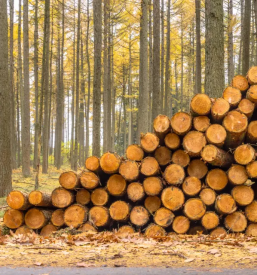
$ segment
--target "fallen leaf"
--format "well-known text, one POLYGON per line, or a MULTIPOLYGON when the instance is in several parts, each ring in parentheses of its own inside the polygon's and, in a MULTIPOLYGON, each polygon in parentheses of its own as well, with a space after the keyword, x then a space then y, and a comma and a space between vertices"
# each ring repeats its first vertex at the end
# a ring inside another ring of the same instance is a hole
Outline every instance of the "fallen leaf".
POLYGON ((191 262, 195 260, 194 258, 187 258, 187 259, 183 261, 186 263, 187 263, 191 262))
POLYGON ((42 264, 41 262, 37 262, 35 263, 34 264, 34 265, 39 266, 43 265, 42 264))
POLYGON ((206 253, 214 255, 219 253, 221 252, 217 249, 212 249, 210 250, 206 253))
POLYGON ((79 267, 94 267, 95 265, 84 263, 86 262, 79 262, 81 263, 77 263, 76 266, 79 267))
POLYGON ((213 256, 215 257, 220 257, 222 255, 218 253, 213 256))

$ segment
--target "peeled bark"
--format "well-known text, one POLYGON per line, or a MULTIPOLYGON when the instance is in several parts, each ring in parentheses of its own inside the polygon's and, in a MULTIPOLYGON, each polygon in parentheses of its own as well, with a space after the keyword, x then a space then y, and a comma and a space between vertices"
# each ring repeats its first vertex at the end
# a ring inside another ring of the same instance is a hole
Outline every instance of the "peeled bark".
POLYGON ((93 206, 89 211, 89 216, 88 220, 94 225, 92 226, 98 227, 102 227, 107 226, 110 220, 109 210, 107 208, 100 206, 93 206))
POLYGON ((164 206, 169 209, 173 211, 179 210, 183 206, 185 199, 185 197, 181 189, 180 189, 176 187, 169 187, 164 189, 161 195, 161 200, 164 206))
POLYGON ((201 156, 204 161, 209 163, 214 166, 223 167, 230 167, 234 160, 232 155, 230 153, 223 150, 213 145, 206 145, 203 149, 201 153, 201 156))
POLYGON ((118 231, 118 233, 123 234, 131 234, 135 233, 135 231, 133 227, 129 225, 125 225, 121 227, 120 227, 118 231))
POLYGON ((202 200, 197 198, 191 198, 185 202, 184 209, 184 213, 189 219, 193 221, 200 220, 204 215, 206 211, 206 207, 202 200))
POLYGON ((193 126, 195 130, 200 132, 204 132, 209 128, 210 124, 210 120, 208 116, 196 116, 198 117, 194 117, 193 122, 193 126))
POLYGON ((222 147, 224 145, 227 135, 226 131, 224 127, 218 124, 212 124, 207 130, 205 134, 206 138, 208 143, 215 145, 218 147, 222 147))
POLYGON ((244 144, 237 147, 234 153, 234 158, 237 163, 242 165, 246 165, 255 160, 256 156, 255 150, 251 145, 247 144, 244 144))
POLYGON ((160 194, 163 188, 162 180, 160 178, 156 177, 148 177, 143 181, 143 185, 145 193, 150 196, 156 196, 160 194))
POLYGON ((192 118, 190 114, 183 112, 177 112, 176 114, 172 116, 171 121, 171 126, 174 133, 178 135, 183 136, 192 129, 192 118))
POLYGON ((28 194, 25 193, 17 190, 14 190, 9 193, 6 200, 8 205, 13 209, 20 210, 26 210, 31 207, 31 204, 29 202, 28 198, 28 194))
POLYGON ((189 165, 190 161, 190 157, 189 156, 185 151, 180 149, 180 150, 175 151, 172 156, 171 160, 173 164, 176 164, 181 166, 185 168, 185 167, 189 165))
POLYGON ((124 195, 125 194, 127 185, 125 180, 122 176, 118 174, 114 174, 108 179, 107 184, 107 189, 108 191, 111 195, 119 197, 124 195))
POLYGON ((238 108, 239 112, 240 112, 246 115, 249 120, 252 116, 255 108, 254 102, 253 104, 250 100, 244 98, 244 99, 241 100, 238 106, 238 108))
POLYGON ((8 209, 5 213, 3 219, 4 224, 9 228, 12 229, 16 229, 20 227, 24 224, 24 213, 22 211, 13 209, 8 209))
POLYGON ((144 157, 144 152, 142 148, 139 145, 135 144, 131 144, 133 145, 129 145, 126 150, 126 158, 133 161, 141 161, 144 157))
POLYGON ((245 214, 248 220, 251 222, 257 223, 257 202, 255 199, 252 203, 247 206, 246 206, 245 210, 245 214))
POLYGON ((73 204, 66 209, 64 213, 64 221, 67 226, 73 228, 77 228, 87 221, 88 217, 88 208, 79 204, 73 204))
POLYGON ((182 183, 185 177, 185 172, 183 168, 179 165, 175 164, 170 164, 165 170, 163 174, 163 176, 167 183, 171 185, 178 185, 182 183))
POLYGON ((241 75, 237 75, 233 77, 231 84, 231 86, 235 88, 241 90, 239 91, 244 92, 248 90, 249 86, 247 78, 241 75))
POLYGON ((76 197, 76 201, 78 204, 85 205, 89 204, 91 200, 91 196, 89 191, 85 189, 81 189, 77 191, 76 197))
POLYGON ((52 205, 51 199, 51 195, 46 193, 44 193, 40 191, 36 190, 37 191, 32 191, 29 195, 28 199, 30 203, 31 204, 36 206, 47 207, 51 207, 52 205))
POLYGON ((210 230, 216 228, 219 224, 219 217, 216 213, 212 211, 209 211, 205 213, 201 220, 201 223, 204 228, 208 230, 210 230))
POLYGON ((159 139, 156 134, 150 133, 145 133, 147 134, 142 134, 140 139, 140 143, 142 148, 146 153, 150 153, 154 152, 159 145, 159 139))
POLYGON ((222 193, 224 194, 219 195, 216 199, 215 206, 216 211, 220 214, 226 214, 224 215, 230 214, 236 211, 237 208, 236 203, 232 196, 228 194, 222 193))
POLYGON ((190 103, 190 109, 193 116, 205 116, 209 114, 211 109, 211 101, 208 95, 204 94, 196 94, 192 99, 190 103))
POLYGON ((163 227, 166 228, 171 225, 174 219, 175 215, 168 209, 164 207, 160 208, 159 208, 155 213, 153 218, 155 223, 158 225, 163 227))
POLYGON ((91 194, 91 201, 93 204, 94 205, 99 206, 103 206, 107 204, 109 200, 109 195, 105 189, 103 188, 98 188, 94 190, 91 194))
POLYGON ((191 176, 196 177, 200 179, 204 178, 208 171, 208 169, 205 163, 199 159, 195 159, 193 160, 192 160, 187 168, 187 172, 189 176, 191 176))
POLYGON ((217 98, 219 99, 216 99, 212 106, 211 111, 212 122, 215 123, 222 123, 223 120, 225 116, 226 116, 230 109, 230 104, 226 100, 222 98, 217 98))
POLYGON ((64 210, 60 209, 55 210, 52 214, 51 219, 51 223, 57 227, 61 227, 63 226, 65 222, 64 221, 64 210))
POLYGON ((149 212, 151 214, 158 210, 161 206, 161 201, 159 197, 157 196, 149 196, 145 199, 144 204, 145 207, 149 212))
POLYGON ((67 207, 73 203, 75 199, 74 193, 73 192, 60 187, 55 189, 54 189, 52 193, 52 202, 53 206, 57 207, 58 208, 65 208, 67 207))
POLYGON ((25 222, 28 227, 32 229, 40 229, 44 227, 50 220, 51 219, 52 211, 47 210, 43 210, 36 208, 32 208, 26 213, 25 218, 25 222))
POLYGON ((247 142, 251 143, 252 144, 256 144, 257 142, 257 121, 251 121, 249 124, 247 131, 247 142))
POLYGON ((132 210, 130 214, 130 219, 131 223, 137 226, 141 227, 147 224, 149 220, 149 214, 147 210, 142 206, 135 206, 132 210))
POLYGON ((146 228, 145 232, 145 236, 149 238, 154 237, 164 237, 166 234, 166 232, 164 228, 156 224, 153 223, 151 224, 146 228))
POLYGON ((204 188, 200 193, 199 198, 203 201, 206 206, 210 206, 214 204, 216 199, 216 194, 214 190, 210 188, 204 188))
POLYGON ((257 178, 257 161, 255 161, 251 163, 246 166, 246 170, 249 177, 250 178, 257 178))
POLYGON ((190 221, 187 217, 183 216, 179 216, 175 217, 175 218, 172 224, 172 226, 173 230, 178 234, 184 234, 189 230, 190 226, 190 221))
POLYGON ((94 156, 91 156, 87 158, 85 162, 85 166, 87 170, 94 172, 99 172, 100 168, 100 161, 98 157, 94 156))
POLYGON ((147 157, 143 159, 141 163, 140 171, 143 175, 148 176, 154 176, 158 174, 159 172, 159 165, 156 159, 152 157, 147 157))
POLYGON ((110 215, 112 219, 116 221, 125 222, 128 220, 130 213, 130 208, 129 204, 123 201, 117 201, 113 203, 112 203, 109 210, 110 211, 110 215))
POLYGON ((245 183, 247 181, 248 177, 247 171, 245 167, 240 165, 235 164, 230 167, 227 173, 229 182, 233 185, 241 185, 245 183))
POLYGON ((189 156, 195 157, 199 157, 201 153, 201 151, 204 147, 206 144, 206 139, 203 133, 195 131, 191 131, 184 137, 183 142, 183 147, 186 152, 188 152, 189 156))
POLYGON ((48 224, 46 225, 41 229, 40 236, 47 237, 49 237, 52 233, 57 231, 57 228, 52 224, 48 224))
POLYGON ((171 161, 172 152, 167 147, 163 146, 159 147, 155 150, 154 156, 158 162, 160 166, 164 166, 170 163, 171 161))
POLYGON ((257 67, 255 66, 253 67, 252 67, 248 70, 247 77, 246 77, 250 85, 254 85, 257 84, 257 67))
POLYGON ((144 189, 141 183, 137 182, 134 182, 129 184, 127 190, 127 194, 129 199, 134 202, 139 201, 143 199, 145 195, 144 189))
POLYGON ((180 139, 178 135, 174 133, 169 133, 169 134, 165 136, 164 142, 166 146, 167 147, 172 150, 175 150, 179 148, 180 146, 180 139))
POLYGON ((222 170, 217 168, 218 169, 213 169, 209 171, 206 177, 205 181, 207 185, 211 188, 216 191, 220 191, 222 190, 227 186, 228 180, 227 174, 222 170))
POLYGON ((107 152, 108 153, 104 153, 100 159, 100 164, 101 168, 104 172, 108 174, 112 174, 117 173, 120 165, 121 161, 120 157, 116 154, 115 153, 107 152))
POLYGON ((222 97, 229 103, 232 108, 237 107, 242 97, 241 91, 238 89, 231 87, 227 87, 224 91, 222 97))
POLYGON ((252 203, 254 199, 254 192, 252 188, 250 186, 240 185, 241 186, 237 186, 232 189, 231 194, 234 199, 239 206, 246 206, 252 203))
POLYGON ((119 174, 122 175, 125 180, 130 182, 132 181, 136 181, 138 178, 140 173, 139 172, 139 166, 137 162, 128 160, 126 160, 122 162, 119 168, 119 174))
POLYGON ((226 230, 222 227, 218 227, 214 229, 210 232, 210 236, 212 237, 219 238, 225 238, 227 234, 226 230))
POLYGON ((80 182, 83 187, 90 190, 93 189, 94 189, 100 185, 100 180, 98 176, 92 172, 84 171, 83 171, 80 176, 80 182))
POLYGON ((159 115, 154 119, 153 124, 153 128, 155 133, 161 141, 163 141, 165 136, 168 132, 170 132, 171 127, 170 124, 170 119, 165 115, 159 115))
POLYGON ((226 217, 224 221, 225 227, 233 232, 242 232, 246 229, 247 225, 247 221, 245 216, 242 212, 238 212, 238 211, 233 213, 226 216, 226 217))
POLYGON ((193 197, 197 195, 201 190, 202 186, 201 182, 198 178, 194 177, 187 177, 184 181, 182 185, 182 189, 184 193, 188 196, 193 197))

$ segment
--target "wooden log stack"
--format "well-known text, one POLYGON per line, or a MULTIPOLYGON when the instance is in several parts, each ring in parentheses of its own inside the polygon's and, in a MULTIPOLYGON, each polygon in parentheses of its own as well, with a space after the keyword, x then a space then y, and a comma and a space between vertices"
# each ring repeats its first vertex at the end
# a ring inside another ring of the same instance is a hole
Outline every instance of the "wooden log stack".
POLYGON ((140 143, 127 146, 125 158, 111 152, 105 152, 100 158, 92 156, 85 160, 85 170, 79 173, 68 171, 61 174, 59 180, 60 186, 49 195, 39 191, 34 191, 28 194, 15 190, 8 195, 7 202, 10 207, 3 216, 5 225, 18 233, 26 234, 34 230, 41 232, 41 236, 47 236, 60 228, 69 227, 84 231, 116 230, 121 233, 143 232, 148 237, 165 235, 169 232, 180 234, 195 234, 200 231, 215 237, 232 232, 244 232, 250 236, 257 236, 257 206, 255 182, 257 178, 256 148, 257 144, 257 67, 252 67, 246 77, 238 75, 233 78, 231 85, 224 90, 221 98, 211 99, 205 94, 196 94, 190 102, 190 113, 180 111, 173 115, 171 119, 164 115, 158 115, 153 122, 154 133, 142 133, 140 143))

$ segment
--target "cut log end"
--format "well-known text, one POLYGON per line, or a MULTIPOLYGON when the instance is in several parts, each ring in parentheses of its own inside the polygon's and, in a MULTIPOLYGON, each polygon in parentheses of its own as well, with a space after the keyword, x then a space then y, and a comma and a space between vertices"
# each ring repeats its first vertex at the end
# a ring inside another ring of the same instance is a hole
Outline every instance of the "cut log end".
POLYGON ((214 103, 211 110, 212 121, 215 123, 221 123, 224 118, 229 111, 230 107, 229 103, 224 99, 222 98, 218 98, 214 103))
POLYGON ((194 131, 192 131, 187 134, 186 135, 183 140, 183 147, 186 152, 188 152, 189 156, 195 157, 199 157, 201 153, 202 150, 206 144, 206 139, 204 134, 200 132, 194 131))
POLYGON ((20 227, 15 231, 16 236, 17 235, 26 235, 24 236, 31 234, 33 234, 34 231, 25 225, 24 225, 20 227))
POLYGON ((60 187, 58 188, 56 188, 52 193, 52 202, 53 206, 57 207, 58 208, 63 208, 67 207, 73 203, 74 201, 74 194, 70 191, 60 187))
POLYGON ((92 232, 96 233, 98 232, 97 229, 89 222, 84 223, 81 227, 80 225, 79 230, 81 230, 83 232, 90 232, 88 233, 92 232))
POLYGON ((179 148, 180 146, 180 139, 178 135, 174 133, 170 133, 165 136, 164 142, 166 146, 167 147, 172 150, 175 150, 179 148))
POLYGON ((91 194, 91 201, 94 205, 99 206, 103 206, 107 204, 109 200, 109 194, 107 192, 104 188, 98 188, 94 190, 91 194))
POLYGON ((3 219, 4 224, 9 228, 12 229, 16 229, 22 226, 24 222, 24 213, 22 211, 14 209, 8 209, 5 213, 3 219))
POLYGON ((209 114, 211 109, 211 101, 208 95, 204 94, 196 94, 192 99, 190 104, 190 108, 193 115, 203 115, 205 116, 209 114))
POLYGON ((224 145, 227 135, 226 131, 224 127, 218 124, 212 124, 207 130, 205 136, 206 134, 206 138, 208 142, 208 143, 216 145, 216 146, 221 147, 224 145))
POLYGON ((129 184, 127 190, 127 194, 129 199, 134 202, 139 201, 143 199, 145 195, 144 189, 141 183, 137 182, 134 182, 129 184))
POLYGON ((141 146, 144 151, 148 153, 150 153, 154 152, 159 145, 159 139, 156 134, 151 133, 147 133, 143 135, 142 134, 140 140, 141 146))
POLYGON ((30 203, 31 204, 37 206, 46 207, 50 207, 52 206, 51 199, 51 195, 46 193, 40 192, 42 191, 35 190, 30 193, 28 199, 30 203))
POLYGON ((245 233, 247 237, 248 236, 253 237, 257 237, 257 224, 252 224, 248 225, 248 226, 245 233))
POLYGON ((184 213, 189 219, 193 221, 200 220, 204 215, 206 211, 206 207, 202 200, 197 198, 192 198, 188 200, 187 200, 184 206, 184 213))
POLYGON ((187 169, 187 172, 189 176, 196 177, 200 179, 204 178, 208 171, 208 169, 205 163, 199 159, 195 159, 191 161, 187 169))
POLYGON ((114 174, 108 179, 107 184, 107 189, 110 194, 117 197, 122 196, 124 195, 126 191, 126 187, 127 185, 125 180, 122 176, 118 174, 114 174))
POLYGON ((119 228, 118 233, 123 234, 134 234, 135 232, 134 228, 132 226, 128 225, 123 225, 125 226, 122 226, 119 228))
POLYGON ((247 220, 245 216, 242 212, 237 211, 231 214, 227 215, 224 221, 225 227, 233 232, 242 232, 246 229, 247 225, 247 220))
POLYGON ((202 186, 201 182, 198 178, 194 177, 187 177, 184 181, 182 185, 182 189, 184 193, 188 196, 192 197, 197 195, 201 190, 202 186))
POLYGON ((224 91, 223 94, 223 98, 233 107, 239 106, 238 105, 242 97, 241 91, 239 89, 231 87, 227 87, 224 91))
POLYGON ((248 90, 249 86, 247 78, 241 75, 237 75, 233 77, 231 84, 231 86, 235 88, 241 90, 239 91, 244 92, 248 90))
POLYGON ((163 176, 167 183, 171 185, 177 185, 182 184, 185 177, 185 172, 183 168, 179 165, 175 164, 172 164, 167 167, 166 168, 164 172, 163 176))
POLYGON ((65 222, 64 221, 64 211, 62 209, 59 209, 55 210, 52 214, 51 219, 51 223, 57 227, 61 227, 63 226, 65 222))
POLYGON ((32 208, 26 213, 25 218, 25 222, 28 227, 32 229, 40 229, 44 227, 50 220, 51 219, 52 211, 45 210, 41 210, 36 208, 32 208))
POLYGON ((201 132, 205 132, 208 128, 210 125, 210 120, 208 116, 198 116, 193 119, 193 125, 195 130, 201 132))
POLYGON ((98 157, 94 156, 91 156, 87 158, 85 162, 85 166, 87 170, 94 172, 98 172, 100 168, 100 162, 98 157))
POLYGON ((254 192, 252 188, 248 186, 242 185, 238 186, 237 186, 232 189, 231 194, 234 199, 238 205, 242 206, 246 206, 252 203, 254 199, 254 192))
POLYGON ((86 205, 90 203, 91 199, 91 196, 89 191, 85 189, 81 189, 77 191, 76 198, 76 202, 82 205, 86 205))
POLYGON ((206 234, 208 233, 206 229, 202 226, 201 225, 198 225, 191 227, 188 232, 189 235, 195 235, 206 234))
POLYGON ((160 194, 163 188, 162 180, 160 178, 156 177, 149 177, 145 179, 143 183, 143 186, 146 194, 150 196, 156 196, 160 194))
POLYGON ((57 231, 57 228, 52 224, 48 224, 46 225, 42 228, 42 229, 40 233, 40 236, 47 237, 49 237, 52 233, 57 231))
POLYGON ((29 202, 28 198, 28 194, 22 192, 17 190, 14 190, 9 193, 6 200, 8 205, 13 209, 20 210, 27 210, 31 205, 29 202))
POLYGON ((220 191, 224 189, 227 186, 228 182, 228 178, 226 173, 222 170, 217 168, 209 171, 206 177, 206 184, 212 189, 216 191, 220 191))
POLYGON ((189 157, 188 153, 183 150, 176 150, 173 154, 171 159, 172 163, 179 165, 185 168, 185 167, 189 165, 190 161, 190 157, 189 157))
POLYGON ((147 224, 149 220, 149 212, 142 206, 135 206, 132 210, 130 214, 130 222, 139 227, 141 227, 147 224))
POLYGON ((212 237, 219 238, 225 238, 227 234, 226 230, 222 227, 218 227, 214 229, 210 232, 210 236, 212 237))
POLYGON ((134 181, 138 179, 139 175, 139 165, 134 161, 127 160, 122 162, 119 168, 119 172, 123 177, 125 180, 130 181, 134 181))
POLYGON ((249 118, 251 118, 255 108, 254 102, 253 104, 250 100, 246 99, 242 99, 239 104, 238 107, 239 111, 244 114, 249 118))
POLYGON ((236 208, 236 203, 232 196, 224 193, 224 194, 219 195, 216 199, 215 206, 216 211, 220 214, 230 214, 236 211, 237 207, 236 208))
MULTIPOLYGON (((231 166, 228 171, 227 175, 228 175, 229 182, 234 185, 241 185, 245 183, 247 181, 248 177, 246 169, 244 166, 235 164, 236 165, 231 166)), ((256 167, 257 169, 257 164, 256 167)))
POLYGON ((178 135, 184 135, 188 132, 189 132, 192 127, 192 117, 188 113, 182 112, 177 112, 171 119, 171 125, 174 132, 175 133, 178 135))
POLYGON ((142 160, 142 161, 140 169, 141 173, 146 176, 153 176, 158 174, 159 172, 159 165, 157 161, 154 157, 147 157, 142 160))
POLYGON ((216 195, 215 191, 209 188, 204 188, 200 193, 199 198, 203 201, 206 206, 210 206, 214 204, 216 199, 216 195))
POLYGON ((204 228, 208 230, 211 230, 215 228, 219 225, 219 219, 218 215, 215 212, 209 211, 205 213, 201 220, 201 223, 204 228))
POLYGON ((159 147, 155 150, 154 156, 155 158, 158 162, 160 166, 164 166, 169 164, 171 161, 172 152, 167 147, 163 146, 159 147))
POLYGON ((159 197, 157 196, 149 196, 145 199, 144 204, 145 208, 148 210, 150 214, 152 214, 156 211, 161 207, 161 201, 159 197))
POLYGON ((235 161, 239 164, 244 165, 246 165, 255 160, 255 150, 251 145, 247 144, 243 144, 243 145, 238 146, 235 151, 234 154, 235 161))
POLYGON ((176 216, 174 220, 172 226, 173 230, 178 234, 184 234, 189 230, 190 226, 190 221, 187 217, 183 216, 176 216))
POLYGON ((100 180, 98 176, 94 173, 93 172, 83 171, 80 176, 80 181, 82 186, 87 189, 91 190, 96 188, 100 184, 100 180))
POLYGON ((162 140, 166 134, 170 131, 170 122, 169 118, 165 115, 159 115, 154 119, 153 124, 153 128, 157 136, 162 140))
POLYGON ((62 173, 59 178, 59 182, 62 187, 69 190, 73 190, 78 187, 79 187, 79 180, 76 172, 72 171, 67 171, 62 173))
POLYGON ((163 227, 166 228, 171 225, 173 221, 175 216, 172 211, 164 207, 162 207, 157 210, 154 215, 154 222, 158 225, 163 227))
POLYGON ((246 166, 246 170, 249 177, 250 178, 255 178, 253 179, 257 178, 257 161, 253 161, 255 162, 252 162, 246 166))
POLYGON ((247 141, 253 144, 256 144, 257 142, 257 121, 251 121, 249 124, 247 131, 247 141))
POLYGON ((246 97, 248 99, 256 105, 257 103, 257 85, 252 85, 247 92, 246 97))
POLYGON ((109 210, 107 208, 100 206, 93 206, 89 211, 89 222, 90 222, 96 227, 103 227, 108 225, 110 218, 109 214, 109 210))
POLYGON ((123 201, 117 201, 111 204, 110 209, 109 208, 111 218, 116 221, 124 222, 128 220, 130 212, 130 208, 129 204, 123 201))
POLYGON ((185 199, 184 195, 181 189, 180 189, 176 187, 168 187, 163 190, 161 197, 162 202, 165 207, 173 211, 179 210, 183 206, 185 199))
POLYGON ((104 172, 108 174, 112 174, 117 173, 121 162, 121 160, 119 156, 117 154, 109 152, 105 152, 100 159, 100 164, 101 168, 104 172))
POLYGON ((126 155, 127 159, 134 161, 141 161, 144 157, 144 152, 142 148, 138 145, 134 144, 130 145, 129 145, 126 150, 126 155))
POLYGON ((150 224, 146 229, 145 232, 145 236, 149 238, 154 237, 163 237, 167 234, 166 233, 165 229, 158 225, 154 224, 150 224))
POLYGON ((246 206, 245 210, 245 214, 247 218, 250 222, 257 223, 257 202, 255 199, 252 203, 247 206, 246 206))
POLYGON ((248 70, 247 77, 246 77, 250 85, 252 85, 257 84, 257 67, 255 66, 252 67, 248 70))

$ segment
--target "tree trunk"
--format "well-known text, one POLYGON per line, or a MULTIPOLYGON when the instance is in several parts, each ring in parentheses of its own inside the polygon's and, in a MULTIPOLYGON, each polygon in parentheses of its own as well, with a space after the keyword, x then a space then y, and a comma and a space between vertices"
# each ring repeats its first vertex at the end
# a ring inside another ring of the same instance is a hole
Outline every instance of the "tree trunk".
POLYGON ((184 74, 184 36, 184 29, 182 15, 183 17, 182 11, 181 13, 181 44, 181 72, 180 89, 180 108, 181 110, 185 109, 183 107, 184 96, 183 95, 184 90, 183 92, 184 74))
POLYGON ((249 64, 250 46, 250 28, 251 10, 251 0, 245 0, 244 13, 243 33, 242 36, 243 43, 242 58, 242 74, 245 76, 249 68, 249 64))
POLYGON ((164 0, 161 0, 161 70, 160 74, 161 88, 161 97, 160 101, 161 105, 160 108, 160 113, 163 113, 164 109, 164 0))
POLYGON ((149 31, 148 29, 149 35, 149 60, 148 79, 149 100, 148 119, 148 131, 151 131, 152 127, 152 105, 153 87, 153 77, 152 79, 153 73, 153 39, 152 20, 152 0, 150 0, 148 1, 149 23, 149 31))
POLYGON ((200 16, 201 8, 201 1, 199 0, 195 0, 195 4, 196 20, 196 66, 195 85, 195 93, 201 93, 201 31, 200 26, 201 20, 200 16))
POLYGON ((234 59, 233 52, 233 28, 232 24, 233 16, 233 0, 229 0, 228 3, 228 83, 230 84, 234 76, 234 62, 233 57, 234 59))

